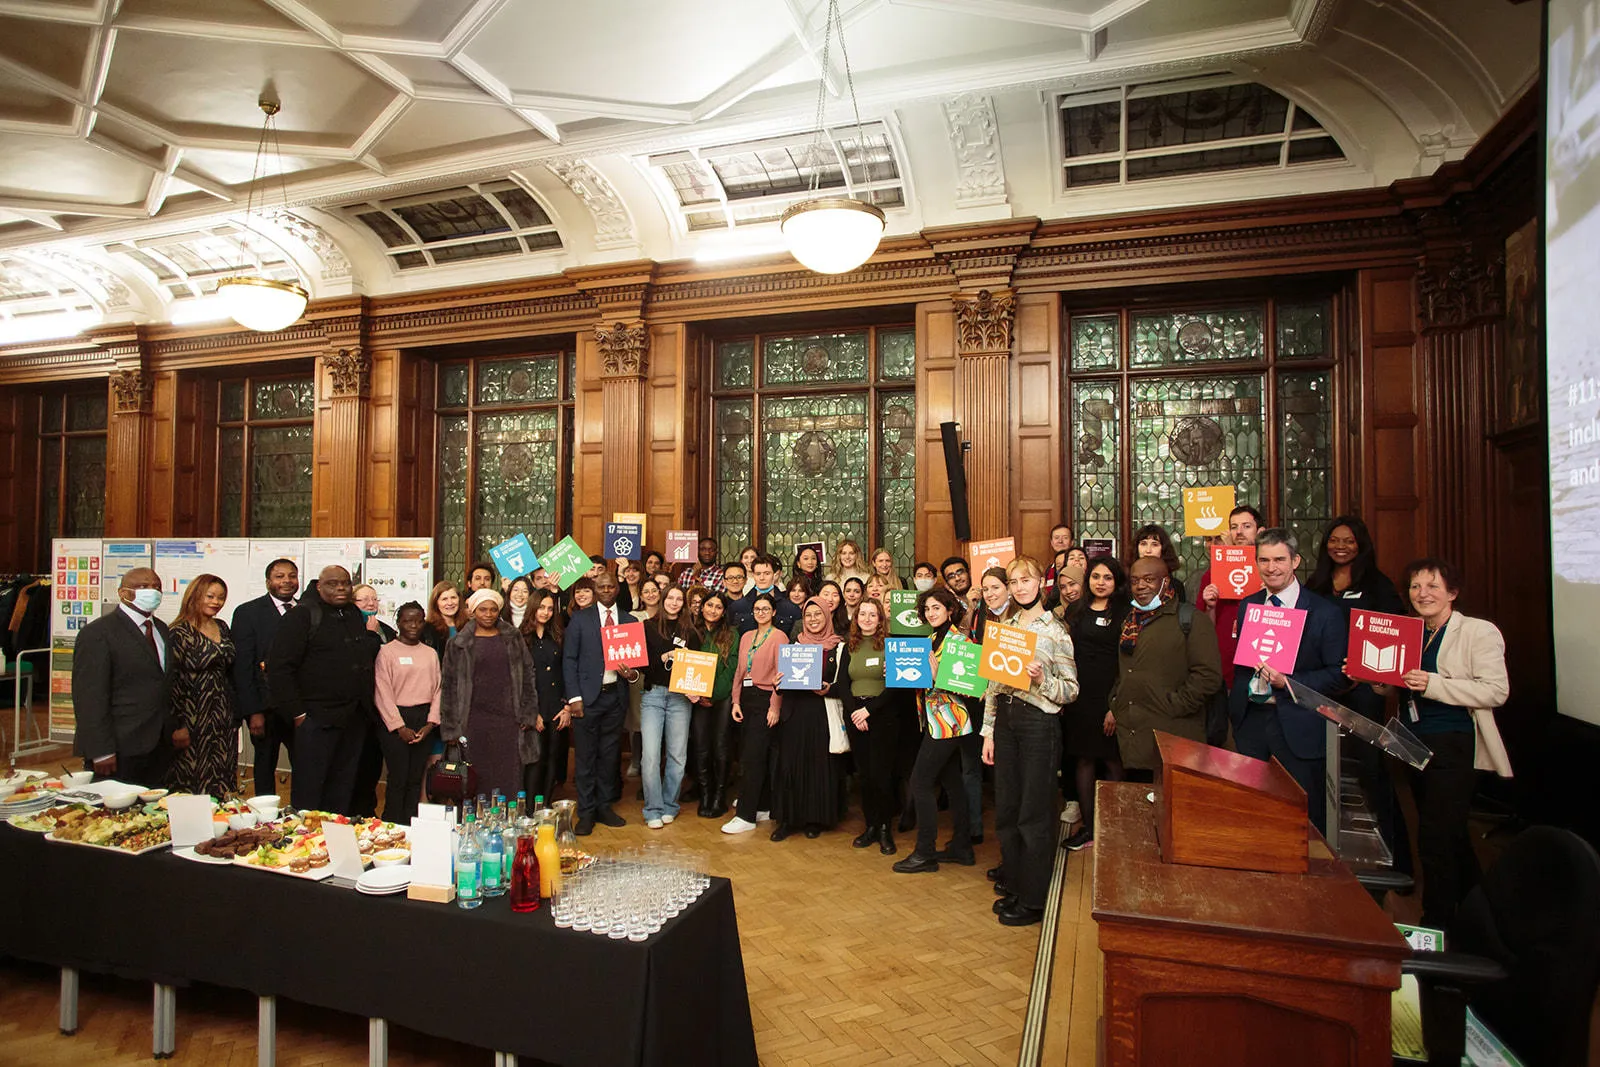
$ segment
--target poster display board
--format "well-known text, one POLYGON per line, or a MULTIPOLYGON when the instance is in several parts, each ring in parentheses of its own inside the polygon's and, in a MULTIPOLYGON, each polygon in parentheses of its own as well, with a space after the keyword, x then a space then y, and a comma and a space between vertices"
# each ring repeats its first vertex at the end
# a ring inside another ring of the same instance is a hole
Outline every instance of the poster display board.
POLYGON ((299 575, 300 587, 302 591, 309 580, 304 558, 305 550, 305 540, 287 539, 252 539, 249 543, 249 579, 244 590, 230 589, 230 601, 242 602, 257 598, 267 593, 266 570, 274 562, 281 559, 287 559, 293 562, 299 575))
POLYGON ((51 657, 51 682, 49 702, 49 734, 51 742, 70 743, 74 738, 75 720, 71 698, 71 676, 73 649, 78 631, 99 615, 102 592, 103 543, 97 539, 58 539, 53 542, 52 559, 53 564, 52 607, 50 631, 51 657))
POLYGON ((184 594, 193 579, 202 574, 214 574, 226 583, 229 593, 226 603, 218 618, 231 624, 233 609, 248 598, 238 594, 250 585, 249 547, 246 539, 218 539, 214 540, 159 540, 154 543, 153 567, 161 578, 163 599, 155 614, 170 624, 178 617, 184 594))
POLYGON ((432 585, 432 539, 416 539, 376 539, 367 541, 364 559, 358 581, 373 586, 379 597, 379 617, 393 626, 400 606, 413 600, 425 608, 432 585))
POLYGON ((364 559, 366 542, 361 539, 347 539, 328 538, 324 539, 307 539, 303 542, 305 562, 301 569, 301 591, 305 590, 312 581, 316 580, 325 567, 335 565, 343 567, 350 573, 353 582, 359 582, 361 566, 364 559))

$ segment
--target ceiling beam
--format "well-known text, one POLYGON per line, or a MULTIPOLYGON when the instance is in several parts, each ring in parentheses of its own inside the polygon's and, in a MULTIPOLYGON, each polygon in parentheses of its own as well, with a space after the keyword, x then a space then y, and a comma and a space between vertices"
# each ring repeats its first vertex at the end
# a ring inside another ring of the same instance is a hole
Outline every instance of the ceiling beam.
POLYGON ((509 108, 531 127, 553 142, 560 143, 562 139, 558 125, 537 106, 528 101, 518 101, 503 82, 470 56, 461 53, 453 56, 449 61, 453 67, 484 91, 509 108))
POLYGON ((335 47, 332 43, 304 29, 277 27, 232 25, 187 18, 139 12, 119 13, 114 23, 118 29, 253 44, 262 44, 330 50, 335 47))
MULTIPOLYGON (((749 95, 762 83, 805 55, 803 42, 796 38, 781 44, 710 93, 694 107, 691 121, 698 122, 714 117, 749 95)), ((883 6, 889 0, 863 0, 848 10, 841 10, 841 24, 846 30, 883 6)), ((815 30, 810 34, 813 45, 821 42, 815 30)))
POLYGON ((154 217, 159 213, 167 197, 174 172, 181 162, 183 152, 182 148, 168 147, 162 167, 153 177, 145 200, 145 208, 147 216, 154 217))
POLYGON ((446 57, 453 57, 459 54, 505 6, 510 0, 477 0, 472 6, 457 22, 447 34, 442 46, 446 57))
POLYGON ((412 105, 414 99, 402 93, 397 93, 368 127, 357 139, 351 147, 351 152, 358 158, 365 156, 382 137, 405 113, 412 105))
MULTIPOLYGON (((789 21, 792 34, 805 54, 812 62, 829 94, 835 97, 840 95, 840 88, 833 70, 824 67, 821 54, 811 39, 811 28, 805 13, 801 11, 798 0, 782 0, 784 9, 789 21)), ((827 4, 828 0, 823 0, 824 20, 830 19, 830 10, 827 4)))
POLYGON ((128 206, 51 200, 33 198, 0 196, 0 208, 19 212, 36 212, 57 215, 77 215, 93 217, 132 219, 143 219, 147 217, 143 205, 128 206))
POLYGON ((81 8, 47 0, 0 0, 0 15, 60 23, 99 26, 109 5, 109 0, 101 0, 91 8, 81 8))
POLYGON ((1111 0, 1092 13, 1086 14, 1012 0, 887 0, 894 6, 926 9, 1083 32, 1092 32, 1105 28, 1118 19, 1146 4, 1149 0, 1111 0))

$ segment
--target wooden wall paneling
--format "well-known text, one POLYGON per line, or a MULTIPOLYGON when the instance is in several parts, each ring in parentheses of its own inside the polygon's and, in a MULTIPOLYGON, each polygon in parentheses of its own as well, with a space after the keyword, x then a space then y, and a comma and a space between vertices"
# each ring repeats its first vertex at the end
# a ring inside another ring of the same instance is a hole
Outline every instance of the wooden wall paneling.
MULTIPOLYGON (((1428 374, 1427 441, 1430 525, 1433 531, 1429 552, 1451 561, 1467 575, 1491 575, 1489 484, 1487 462, 1488 398, 1484 385, 1497 348, 1498 329, 1494 323, 1482 322, 1423 334, 1424 365, 1428 374)), ((1492 608, 1492 582, 1470 582, 1463 590, 1458 607, 1470 614, 1485 614, 1492 608)))
POLYGON ((39 519, 36 509, 39 457, 39 396, 35 391, 13 388, 0 391, 0 567, 9 571, 29 571, 46 564, 48 549, 38 544, 39 519))
POLYGON ((1010 468, 1013 430, 1010 400, 1012 354, 1014 349, 1015 295, 1008 290, 1000 293, 982 290, 975 294, 962 292, 954 297, 957 361, 955 404, 962 440, 972 445, 966 456, 967 491, 972 540, 1011 536, 1013 519, 1010 468))
POLYGON ((1060 418, 1062 378, 1062 321, 1060 297, 1053 293, 1019 295, 1015 324, 1016 356, 1011 362, 1011 529, 1019 552, 1038 556, 1048 551, 1050 528, 1064 518, 1062 493, 1064 456, 1060 418))
POLYGON ((1364 271, 1360 274, 1363 441, 1361 504, 1375 541, 1379 563, 1393 572, 1420 554, 1430 542, 1431 531, 1422 505, 1422 372, 1416 349, 1416 320, 1414 310, 1414 267, 1399 267, 1364 271))
POLYGON ((311 535, 315 537, 350 537, 362 535, 368 467, 368 401, 370 361, 357 347, 326 352, 316 359, 315 380, 318 398, 313 427, 313 491, 311 535))
POLYGON ((602 382, 599 346, 592 332, 584 331, 577 334, 577 360, 578 380, 575 395, 575 451, 573 536, 581 545, 599 547, 605 524, 603 490, 605 447, 605 396, 602 382))
POLYGON ((151 534, 153 516, 172 514, 172 482, 168 480, 157 497, 152 472, 159 462, 175 474, 174 443, 174 424, 177 399, 175 374, 152 375, 148 370, 134 367, 120 371, 113 378, 107 437, 107 503, 104 532, 107 537, 142 537, 151 534), (164 414, 159 435, 154 423, 153 396, 158 391, 164 414))
POLYGON ((397 532, 397 503, 400 491, 400 474, 398 457, 401 428, 402 353, 396 349, 382 349, 371 352, 370 393, 367 406, 368 434, 368 451, 365 514, 362 532, 368 536, 394 536, 397 532))
POLYGON ((686 503, 695 491, 694 458, 688 446, 690 430, 698 434, 698 405, 692 389, 690 365, 695 361, 687 328, 684 324, 649 325, 648 371, 645 400, 645 450, 648 468, 644 473, 642 509, 647 516, 647 543, 652 547, 665 550, 665 530, 685 528, 686 503))
MULTIPOLYGON (((213 407, 216 390, 213 383, 189 372, 172 374, 173 405, 171 413, 171 460, 172 480, 169 519, 166 532, 178 536, 216 535, 215 486, 216 457, 213 412, 209 433, 207 425, 207 409, 213 407)), ((150 521, 153 526, 161 521, 152 502, 150 521)))
MULTIPOLYGON (((916 488, 917 512, 915 541, 923 559, 937 562, 955 552, 959 546, 955 538, 939 424, 955 419, 957 364, 953 307, 947 297, 916 305, 916 409, 919 422, 916 459, 916 488)), ((908 577, 914 561, 896 561, 908 577)))
POLYGON ((396 429, 394 534, 401 536, 415 535, 422 529, 424 512, 432 510, 433 497, 422 495, 422 469, 432 463, 433 420, 431 414, 431 402, 424 403, 432 394, 432 364, 404 351, 396 352, 398 389, 396 404, 396 429))

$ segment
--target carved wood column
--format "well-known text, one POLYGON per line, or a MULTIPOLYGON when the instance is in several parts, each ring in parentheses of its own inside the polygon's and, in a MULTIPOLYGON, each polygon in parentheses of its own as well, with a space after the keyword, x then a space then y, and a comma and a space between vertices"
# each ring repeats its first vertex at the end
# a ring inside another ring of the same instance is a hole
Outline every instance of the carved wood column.
POLYGON ((372 362, 366 346, 366 310, 364 300, 359 299, 330 309, 316 317, 327 338, 327 348, 317 357, 315 375, 318 399, 313 432, 312 537, 350 537, 364 535, 369 439, 369 402, 372 362))
POLYGON ((603 419, 602 488, 602 523, 614 512, 640 512, 644 505, 643 473, 646 379, 648 364, 649 332, 642 322, 616 322, 595 328, 595 337, 601 362, 603 419))
POLYGON ((144 347, 135 327, 118 336, 96 335, 96 342, 117 364, 110 377, 110 413, 107 432, 105 536, 140 537, 149 534, 151 487, 149 474, 153 438, 153 405, 154 375, 149 368, 144 347))
POLYGON ((966 465, 969 513, 974 541, 1008 535, 1011 515, 1008 461, 1010 454, 1010 365, 1016 304, 1015 295, 1007 289, 997 293, 984 289, 975 294, 957 294, 954 298, 957 350, 958 420, 963 441, 971 443, 966 465))

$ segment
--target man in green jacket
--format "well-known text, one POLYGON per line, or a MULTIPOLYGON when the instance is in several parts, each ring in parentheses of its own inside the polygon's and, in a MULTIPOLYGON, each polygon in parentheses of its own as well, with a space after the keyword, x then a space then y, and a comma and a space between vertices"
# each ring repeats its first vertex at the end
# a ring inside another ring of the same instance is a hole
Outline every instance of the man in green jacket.
POLYGON ((1172 595, 1167 567, 1159 557, 1138 558, 1129 569, 1132 608, 1125 621, 1120 641, 1118 682, 1111 699, 1111 709, 1124 768, 1154 770, 1160 766, 1153 731, 1159 730, 1204 743, 1206 708, 1221 685, 1220 659, 1214 626, 1209 616, 1196 612, 1172 595))

